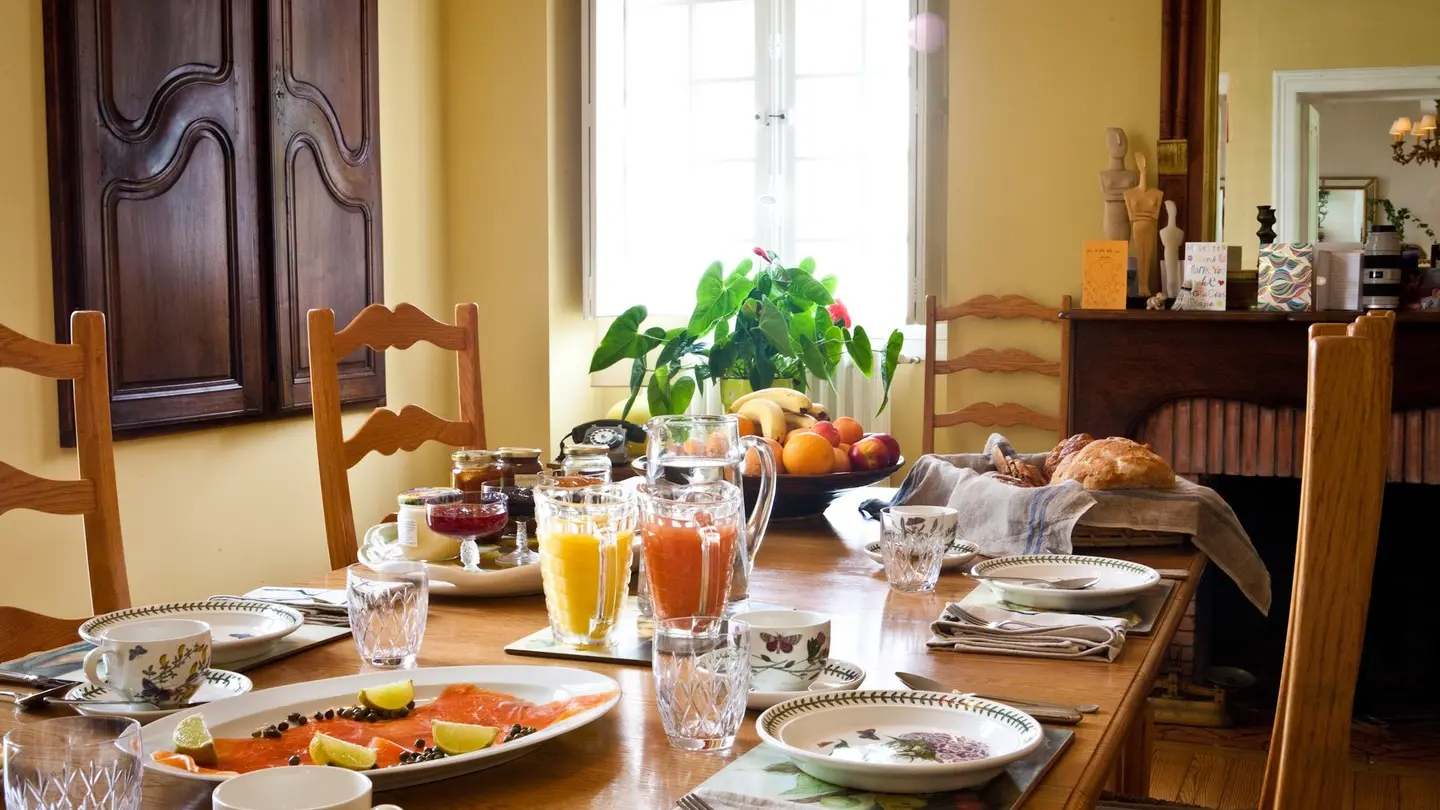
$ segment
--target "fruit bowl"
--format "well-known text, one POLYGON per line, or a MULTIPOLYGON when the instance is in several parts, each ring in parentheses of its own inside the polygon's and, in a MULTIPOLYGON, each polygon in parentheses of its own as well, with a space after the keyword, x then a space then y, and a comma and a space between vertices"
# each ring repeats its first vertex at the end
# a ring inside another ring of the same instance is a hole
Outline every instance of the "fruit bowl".
MULTIPOLYGON (((905 463, 903 455, 896 464, 876 469, 851 471, 809 476, 782 474, 777 476, 776 491, 771 520, 812 518, 821 515, 834 500, 848 490, 879 483, 899 470, 905 463)), ((752 507, 759 488, 760 478, 753 476, 744 476, 743 481, 747 510, 752 507)))

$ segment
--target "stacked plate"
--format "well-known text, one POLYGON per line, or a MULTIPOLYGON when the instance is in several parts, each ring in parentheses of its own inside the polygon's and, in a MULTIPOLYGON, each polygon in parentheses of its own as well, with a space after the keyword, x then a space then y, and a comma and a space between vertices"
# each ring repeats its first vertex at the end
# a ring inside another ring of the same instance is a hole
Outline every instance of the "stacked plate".
POLYGON ((983 581, 1009 603, 1041 609, 1076 611, 1099 610, 1125 605, 1160 581, 1158 572, 1144 565, 1120 559, 1075 555, 1018 555, 992 559, 975 565, 970 576, 983 581), (1043 580, 1078 579, 1096 579, 1094 584, 1082 589, 1062 590, 1049 587, 1043 580))

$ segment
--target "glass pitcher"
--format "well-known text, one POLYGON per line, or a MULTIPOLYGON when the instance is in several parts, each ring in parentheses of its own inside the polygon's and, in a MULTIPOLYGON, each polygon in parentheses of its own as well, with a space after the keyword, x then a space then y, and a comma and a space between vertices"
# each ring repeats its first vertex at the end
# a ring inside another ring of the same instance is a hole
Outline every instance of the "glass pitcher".
POLYGON ((740 524, 736 542, 728 610, 732 612, 743 605, 749 597, 748 579, 767 527, 775 493, 776 461, 770 447, 758 436, 740 437, 738 418, 732 415, 673 415, 652 418, 646 425, 647 437, 646 473, 649 484, 663 482, 684 485, 725 481, 743 491, 742 472, 748 450, 755 450, 760 466, 759 490, 748 522, 740 524))
POLYGON ((626 601, 637 512, 635 494, 628 488, 613 484, 590 486, 565 486, 563 478, 537 484, 534 495, 542 581, 551 631, 558 642, 578 647, 607 647, 612 645, 614 630, 626 601))
POLYGON ((696 616, 720 616, 727 607, 736 553, 736 541, 741 534, 744 517, 743 491, 726 481, 680 485, 663 482, 638 486, 640 517, 639 529, 648 583, 648 591, 654 618, 660 620, 696 616))

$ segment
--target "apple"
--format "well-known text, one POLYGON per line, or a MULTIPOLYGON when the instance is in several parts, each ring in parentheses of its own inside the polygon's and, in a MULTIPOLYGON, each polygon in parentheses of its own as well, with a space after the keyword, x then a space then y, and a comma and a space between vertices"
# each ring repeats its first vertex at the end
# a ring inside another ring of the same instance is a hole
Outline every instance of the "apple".
POLYGON ((889 448, 883 441, 874 437, 865 437, 850 448, 849 457, 852 469, 857 471, 881 469, 893 463, 889 448))
POLYGON ((841 440, 841 436, 837 427, 831 421, 818 421, 809 428, 809 432, 814 433, 823 437, 830 443, 832 447, 839 447, 841 440))
POLYGON ((898 462, 902 456, 900 446, 897 440, 891 435, 887 433, 873 433, 867 435, 867 438, 873 438, 883 442, 886 446, 890 454, 890 460, 888 463, 893 464, 898 462))

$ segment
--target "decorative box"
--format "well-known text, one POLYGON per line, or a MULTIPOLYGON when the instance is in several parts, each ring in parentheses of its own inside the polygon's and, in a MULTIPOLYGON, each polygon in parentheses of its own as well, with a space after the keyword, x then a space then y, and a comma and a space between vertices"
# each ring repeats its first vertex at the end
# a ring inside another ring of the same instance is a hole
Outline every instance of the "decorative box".
POLYGON ((1278 242, 1259 246, 1258 303, 1260 309, 1275 311, 1305 311, 1312 308, 1313 247, 1312 243, 1288 243, 1278 242))

